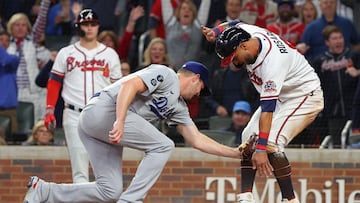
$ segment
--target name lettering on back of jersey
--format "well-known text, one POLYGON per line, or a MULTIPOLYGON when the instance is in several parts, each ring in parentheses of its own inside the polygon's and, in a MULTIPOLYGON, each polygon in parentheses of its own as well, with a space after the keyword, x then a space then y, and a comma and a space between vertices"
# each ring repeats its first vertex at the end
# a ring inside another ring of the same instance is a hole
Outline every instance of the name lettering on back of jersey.
POLYGON ((275 43, 277 47, 281 54, 282 53, 288 53, 288 52, 282 40, 277 37, 277 36, 270 32, 267 32, 267 34, 271 40, 275 43))
POLYGON ((109 66, 109 64, 105 62, 105 59, 91 59, 91 60, 75 61, 77 60, 73 57, 68 57, 66 61, 67 63, 67 71, 70 72, 76 68, 81 68, 81 71, 102 71, 104 77, 109 77, 110 73, 109 66))
POLYGON ((272 92, 276 92, 276 85, 274 81, 270 80, 268 81, 266 81, 264 85, 264 92, 270 93, 272 92))
POLYGON ((165 97, 160 97, 156 99, 155 98, 153 99, 152 100, 153 105, 150 104, 150 110, 161 120, 163 120, 173 115, 174 113, 174 108, 169 108, 168 105, 168 99, 165 97))

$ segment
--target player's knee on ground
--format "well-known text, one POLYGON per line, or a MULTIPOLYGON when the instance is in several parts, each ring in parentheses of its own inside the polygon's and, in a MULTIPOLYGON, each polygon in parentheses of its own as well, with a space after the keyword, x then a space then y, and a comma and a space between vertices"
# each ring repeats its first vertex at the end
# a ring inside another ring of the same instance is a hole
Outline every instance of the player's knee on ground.
POLYGON ((273 153, 269 153, 268 156, 269 161, 271 164, 274 170, 275 171, 273 171, 276 178, 283 178, 287 177, 291 175, 291 167, 289 162, 284 152, 275 152, 273 153))

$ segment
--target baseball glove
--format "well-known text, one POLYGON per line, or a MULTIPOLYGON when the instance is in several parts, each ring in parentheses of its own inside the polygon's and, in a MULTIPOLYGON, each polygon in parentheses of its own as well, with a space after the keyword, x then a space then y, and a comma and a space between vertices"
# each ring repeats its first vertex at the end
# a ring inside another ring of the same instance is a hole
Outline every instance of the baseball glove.
POLYGON ((246 141, 239 146, 239 151, 241 152, 243 159, 251 159, 253 153, 255 152, 256 146, 258 139, 258 135, 254 134, 252 134, 246 141))

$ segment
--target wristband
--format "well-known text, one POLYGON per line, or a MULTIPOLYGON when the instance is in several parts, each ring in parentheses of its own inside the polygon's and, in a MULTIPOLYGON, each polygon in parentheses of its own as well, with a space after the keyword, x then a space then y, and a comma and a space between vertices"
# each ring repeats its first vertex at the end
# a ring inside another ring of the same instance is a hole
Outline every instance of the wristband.
POLYGON ((47 105, 46 108, 46 114, 54 114, 54 109, 56 108, 52 105, 47 105))
POLYGON ((224 27, 222 26, 218 26, 214 28, 213 31, 215 35, 215 37, 219 36, 221 33, 222 32, 224 31, 224 27))
POLYGON ((269 133, 261 132, 259 132, 259 137, 258 142, 256 146, 256 150, 262 150, 266 151, 267 142, 268 142, 269 133))

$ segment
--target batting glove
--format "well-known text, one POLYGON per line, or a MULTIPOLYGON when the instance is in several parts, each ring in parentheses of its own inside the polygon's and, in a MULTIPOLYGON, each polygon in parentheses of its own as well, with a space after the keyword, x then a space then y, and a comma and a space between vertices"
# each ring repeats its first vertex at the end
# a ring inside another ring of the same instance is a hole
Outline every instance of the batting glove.
POLYGON ((52 106, 47 106, 44 121, 46 128, 51 131, 55 129, 56 127, 56 119, 54 113, 54 107, 52 106))
POLYGON ((255 152, 256 146, 258 139, 258 135, 254 134, 252 134, 246 141, 239 146, 239 151, 241 152, 243 159, 251 159, 253 153, 255 152))

